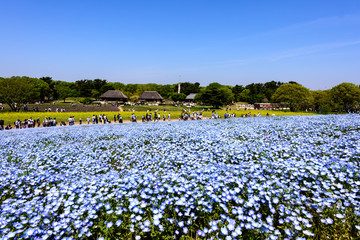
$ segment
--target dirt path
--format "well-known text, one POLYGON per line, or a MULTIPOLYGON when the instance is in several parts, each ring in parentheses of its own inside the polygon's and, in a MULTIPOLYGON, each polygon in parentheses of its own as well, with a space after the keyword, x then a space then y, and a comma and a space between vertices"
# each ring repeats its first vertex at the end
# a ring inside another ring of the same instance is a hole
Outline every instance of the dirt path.
POLYGON ((120 106, 118 106, 119 111, 122 112, 123 112, 123 108, 120 106))

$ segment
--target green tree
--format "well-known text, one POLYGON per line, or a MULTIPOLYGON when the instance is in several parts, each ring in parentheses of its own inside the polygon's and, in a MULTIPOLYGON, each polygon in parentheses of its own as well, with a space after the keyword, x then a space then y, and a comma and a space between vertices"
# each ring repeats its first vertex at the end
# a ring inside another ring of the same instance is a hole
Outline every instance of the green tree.
POLYGON ((239 95, 239 101, 248 102, 252 101, 251 100, 250 89, 245 89, 247 88, 243 89, 241 93, 239 95))
POLYGON ((322 91, 318 90, 316 91, 311 91, 311 94, 313 98, 313 110, 315 111, 319 111, 326 112, 331 111, 330 103, 331 104, 330 98, 330 94, 329 90, 322 91))
POLYGON ((235 101, 241 101, 240 99, 240 95, 241 93, 245 88, 241 85, 235 85, 232 89, 232 93, 233 91, 235 101))
POLYGON ((116 90, 117 90, 126 91, 124 90, 126 85, 122 83, 118 82, 110 82, 112 83, 107 83, 109 84, 116 90))
POLYGON ((47 82, 44 81, 40 79, 35 78, 31 78, 31 81, 34 83, 35 89, 32 89, 37 92, 38 92, 39 96, 41 101, 49 100, 51 96, 51 90, 47 82))
POLYGON ((160 95, 165 98, 169 98, 171 95, 172 94, 174 93, 174 89, 175 89, 174 85, 170 84, 166 84, 168 85, 158 85, 158 89, 157 90, 160 95))
POLYGON ((344 82, 332 88, 330 91, 331 100, 335 110, 342 111, 350 111, 354 110, 358 107, 360 99, 360 88, 356 85, 352 83, 348 83, 344 82))
POLYGON ((295 83, 288 83, 280 86, 275 92, 273 96, 273 101, 279 103, 280 103, 281 106, 285 107, 289 107, 291 111, 297 111, 295 110, 305 109, 311 106, 313 100, 311 95, 310 90, 299 84, 295 83))
POLYGON ((201 90, 199 94, 196 95, 195 100, 198 101, 202 102, 203 104, 207 104, 212 106, 216 108, 218 108, 221 106, 232 103, 234 99, 234 95, 232 91, 229 87, 221 85, 222 84, 216 83, 210 83, 206 88, 201 90))
POLYGON ((102 94, 109 90, 115 90, 114 86, 111 84, 108 83, 106 84, 101 87, 99 92, 101 93, 99 94, 102 94))
MULTIPOLYGON (((236 92, 236 99, 239 101, 243 101, 251 103, 262 102, 271 99, 272 96, 275 92, 283 83, 274 81, 269 81, 271 82, 261 83, 253 83, 249 84, 243 88, 242 89, 238 86, 237 85, 234 87, 236 92)), ((290 83, 294 83, 296 82, 292 82, 290 83)))
POLYGON ((269 100, 270 100, 272 96, 275 92, 283 83, 278 81, 279 82, 273 81, 269 81, 271 82, 266 82, 264 85, 264 91, 265 97, 269 100))
MULTIPOLYGON (((56 92, 54 88, 55 88, 55 82, 52 78, 52 77, 47 76, 45 77, 41 77, 40 79, 48 84, 49 88, 50 89, 43 89, 43 93, 44 97, 48 98, 49 100, 53 99, 57 99, 58 97, 56 92), (47 91, 46 91, 44 90, 48 90, 47 91)), ((42 100, 44 100, 43 98, 42 100)))
MULTIPOLYGON (((92 89, 91 92, 91 98, 93 98, 98 99, 100 96, 101 95, 99 91, 95 89, 92 89)), ((90 97, 85 97, 88 98, 90 97)))
MULTIPOLYGON (((199 93, 200 91, 200 83, 196 82, 194 83, 186 82, 182 82, 184 83, 180 83, 180 92, 186 94, 184 95, 189 95, 191 93, 199 93)), ((176 84, 175 87, 175 92, 178 92, 178 84, 176 84)))
POLYGON ((67 97, 72 97, 79 96, 79 94, 76 89, 74 85, 75 85, 74 83, 70 83, 61 81, 57 81, 55 85, 55 89, 59 97, 59 99, 63 99, 65 103, 65 101, 67 97))
POLYGON ((184 101, 186 97, 186 95, 184 93, 171 93, 170 96, 171 100, 175 101, 173 102, 184 101))
POLYGON ((23 77, 14 76, 10 78, 0 78, 0 102, 8 104, 12 111, 19 111, 22 106, 30 102, 34 102, 40 100, 40 93, 39 89, 42 85, 45 88, 47 84, 40 79, 32 78, 24 76, 23 77))
POLYGON ((91 97, 93 86, 93 81, 91 80, 85 79, 83 80, 79 80, 75 82, 76 88, 79 93, 79 97, 91 97))
POLYGON ((94 79, 92 82, 92 89, 94 89, 98 91, 99 92, 101 92, 101 88, 105 85, 107 84, 107 80, 98 79, 94 79))

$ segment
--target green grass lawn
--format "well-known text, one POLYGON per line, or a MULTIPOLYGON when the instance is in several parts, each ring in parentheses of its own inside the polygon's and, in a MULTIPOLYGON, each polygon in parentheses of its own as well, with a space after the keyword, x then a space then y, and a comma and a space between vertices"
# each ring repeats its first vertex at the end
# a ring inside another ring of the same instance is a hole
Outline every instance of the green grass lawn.
POLYGON ((177 106, 171 105, 157 105, 159 106, 151 105, 140 105, 136 106, 124 105, 126 106, 121 106, 124 111, 128 110, 132 110, 135 109, 135 111, 153 111, 157 110, 162 111, 181 111, 184 109, 192 111, 202 111, 203 109, 207 110, 208 109, 216 110, 217 109, 213 109, 211 106, 201 106, 189 107, 181 105, 177 106))
MULTIPOLYGON (((104 112, 97 111, 91 112, 4 112, 0 113, 0 119, 4 120, 6 125, 10 124, 13 125, 16 120, 19 119, 22 121, 25 119, 29 119, 30 117, 34 119, 40 118, 41 122, 44 121, 45 117, 56 118, 58 123, 59 122, 63 121, 68 122, 69 116, 74 116, 76 124, 77 122, 78 124, 80 117, 85 124, 87 116, 91 117, 94 115, 105 114, 112 123, 114 115, 120 114, 124 120, 130 120, 131 115, 134 113, 137 117, 138 121, 141 121, 141 117, 147 113, 154 113, 155 108, 153 111, 136 111, 134 112, 130 111, 118 112, 120 111, 104 112)), ((229 111, 230 114, 235 113, 237 117, 248 114, 250 111, 253 115, 259 112, 262 116, 266 116, 268 112, 270 115, 275 114, 276 116, 291 115, 311 115, 315 113, 290 112, 278 111, 254 110, 238 110, 240 111, 235 110, 233 111, 229 111)), ((161 116, 165 113, 167 118, 168 113, 170 113, 172 119, 178 120, 182 112, 181 110, 170 111, 170 109, 166 111, 166 113, 163 108, 158 108, 161 116)), ((220 110, 216 110, 216 113, 223 119, 226 112, 227 111, 222 109, 220 110)), ((206 118, 211 117, 212 110, 208 111, 207 110, 203 112, 203 117, 206 118)))

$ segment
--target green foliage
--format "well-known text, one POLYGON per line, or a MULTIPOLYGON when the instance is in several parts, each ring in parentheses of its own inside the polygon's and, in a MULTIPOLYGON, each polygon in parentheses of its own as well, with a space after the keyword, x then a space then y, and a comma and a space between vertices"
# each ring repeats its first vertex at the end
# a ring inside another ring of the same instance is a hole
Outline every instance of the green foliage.
POLYGON ((269 81, 271 82, 267 82, 264 84, 264 88, 263 93, 264 93, 266 98, 269 100, 270 100, 272 96, 279 87, 283 84, 284 84, 284 83, 277 81, 279 82, 273 81, 269 81))
POLYGON ((270 81, 272 82, 267 82, 263 84, 261 83, 253 83, 248 85, 244 87, 240 85, 236 85, 232 90, 235 95, 235 100, 237 101, 241 101, 250 103, 263 102, 270 99, 275 92, 275 91, 284 83, 280 82, 270 81))
POLYGON ((313 100, 313 110, 315 111, 319 111, 328 113, 332 111, 330 104, 331 98, 330 99, 330 94, 328 90, 324 91, 323 91, 317 90, 319 91, 311 91, 311 93, 313 100))
POLYGON ((280 103, 281 106, 285 107, 289 107, 291 111, 294 111, 304 109, 308 107, 309 107, 313 100, 313 98, 311 95, 310 90, 306 88, 299 84, 293 83, 287 83, 289 84, 284 84, 279 87, 276 91, 273 96, 273 101, 279 103, 280 103))
POLYGON ((83 99, 80 101, 80 102, 84 104, 90 104, 92 102, 92 98, 87 97, 83 99))
POLYGON ((48 84, 40 79, 34 78, 14 76, 10 78, 4 78, 0 79, 0 102, 8 104, 12 111, 19 111, 23 104, 29 103, 41 100, 41 97, 45 97, 40 94, 45 93, 49 88, 48 84))
POLYGON ((240 98, 240 94, 245 88, 241 85, 235 85, 232 89, 232 93, 233 91, 235 101, 241 101, 240 98))
MULTIPOLYGON (((44 91, 44 97, 47 97, 47 99, 58 99, 57 92, 55 90, 55 81, 51 79, 53 78, 48 76, 46 77, 41 77, 40 79, 48 84, 49 88, 47 91, 44 91)), ((44 99, 45 98, 41 99, 43 101, 44 99)))
POLYGON ((74 83, 63 82, 61 81, 57 81, 54 88, 57 93, 59 99, 63 99, 65 103, 65 99, 69 97, 75 97, 79 95, 78 91, 76 90, 75 85, 74 83))
POLYGON ((59 99, 65 99, 70 97, 99 98, 99 96, 109 90, 120 90, 129 97, 130 101, 137 101, 140 95, 145 91, 156 91, 166 99, 171 99, 176 102, 184 100, 189 93, 199 93, 195 100, 216 108, 232 102, 233 100, 251 103, 273 101, 281 103, 282 106, 289 107, 292 111, 311 108, 315 111, 326 113, 334 111, 341 112, 355 111, 359 110, 360 94, 360 87, 351 83, 343 83, 336 86, 330 90, 320 91, 310 91, 292 80, 287 85, 280 82, 272 81, 264 83, 253 83, 245 86, 239 85, 235 85, 234 87, 222 85, 216 82, 210 84, 206 87, 201 87, 198 82, 193 83, 187 82, 181 83, 180 95, 177 93, 178 89, 178 84, 170 84, 164 85, 152 83, 146 84, 124 84, 119 82, 113 83, 108 83, 107 80, 99 79, 90 80, 86 79, 73 82, 55 81, 50 77, 46 76, 41 78, 19 77, 14 76, 10 78, 0 78, 0 102, 8 104, 13 111, 18 111, 24 103, 31 103, 37 101, 43 101, 59 99))
POLYGON ((186 95, 183 93, 171 93, 170 97, 174 102, 183 101, 184 101, 187 95, 186 95))
POLYGON ((122 83, 118 82, 114 82, 110 83, 107 84, 111 85, 115 90, 119 90, 124 91, 124 89, 126 85, 122 83))
MULTIPOLYGON (((91 97, 97 99, 100 97, 100 92, 98 90, 94 89, 92 89, 91 92, 91 97)), ((90 97, 85 97, 88 98, 90 97)))
POLYGON ((215 82, 211 83, 205 88, 210 89, 218 89, 224 87, 224 86, 219 83, 215 82))
POLYGON ((331 108, 330 104, 324 104, 324 106, 323 104, 319 110, 320 112, 324 114, 328 114, 332 112, 332 106, 331 108))
POLYGON ((232 103, 234 99, 234 95, 229 87, 221 85, 222 84, 216 83, 210 83, 209 86, 202 90, 200 92, 197 96, 196 94, 195 100, 198 101, 202 102, 204 104, 214 106, 215 108, 219 108, 221 106, 232 103))
MULTIPOLYGON (((193 83, 187 82, 185 82, 180 84, 180 92, 186 95, 186 96, 190 94, 191 93, 199 93, 200 91, 200 83, 197 82, 193 83)), ((174 90, 176 92, 178 92, 178 86, 176 83, 174 90)))
POLYGON ((351 111, 356 109, 359 108, 360 94, 360 87, 352 83, 348 83, 344 82, 334 87, 330 90, 330 94, 332 103, 335 110, 340 111, 351 111))
POLYGON ((112 84, 108 83, 107 83, 100 88, 100 93, 102 94, 108 91, 109 90, 115 90, 114 86, 112 84))
POLYGON ((171 85, 167 84, 169 85, 157 85, 157 90, 154 91, 156 91, 162 96, 165 98, 169 98, 172 93, 173 93, 175 89, 175 85, 171 85))
POLYGON ((238 101, 251 102, 251 95, 250 90, 245 88, 239 95, 239 97, 238 101))

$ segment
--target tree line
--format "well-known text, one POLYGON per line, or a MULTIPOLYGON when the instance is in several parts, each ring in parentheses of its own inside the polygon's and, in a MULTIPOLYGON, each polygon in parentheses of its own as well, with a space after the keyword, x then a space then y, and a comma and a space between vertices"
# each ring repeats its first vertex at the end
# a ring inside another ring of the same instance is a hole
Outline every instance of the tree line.
POLYGON ((212 83, 205 87, 200 86, 198 82, 193 83, 187 82, 180 83, 180 93, 178 93, 179 84, 126 84, 118 82, 109 82, 103 79, 96 79, 92 80, 86 79, 70 82, 54 80, 50 77, 33 78, 25 76, 14 76, 9 78, 0 78, 0 102, 8 104, 13 111, 19 111, 21 105, 28 102, 62 100, 71 97, 80 97, 85 98, 84 102, 91 102, 91 98, 99 99, 100 95, 109 90, 121 90, 124 94, 128 96, 130 101, 136 102, 143 91, 157 91, 165 98, 176 102, 185 100, 186 96, 191 93, 197 93, 195 100, 204 104, 218 107, 236 102, 246 102, 251 104, 255 103, 268 102, 277 103, 281 106, 290 108, 293 111, 309 109, 316 111, 331 112, 357 111, 359 109, 360 95, 360 86, 350 83, 343 83, 336 86, 331 89, 322 91, 311 91, 297 82, 291 81, 287 83, 272 81, 264 83, 252 83, 245 86, 241 85, 230 86, 220 84, 216 82, 212 83))

